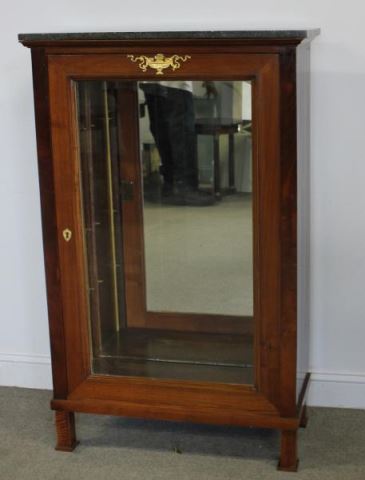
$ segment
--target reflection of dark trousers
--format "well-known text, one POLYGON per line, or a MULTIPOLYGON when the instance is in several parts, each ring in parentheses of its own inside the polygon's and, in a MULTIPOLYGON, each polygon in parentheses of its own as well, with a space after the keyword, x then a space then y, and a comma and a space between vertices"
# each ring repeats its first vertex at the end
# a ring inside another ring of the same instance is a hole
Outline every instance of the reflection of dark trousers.
POLYGON ((150 129, 156 143, 161 159, 162 166, 161 171, 166 186, 176 185, 191 188, 197 188, 198 183, 197 166, 197 143, 195 131, 195 122, 193 100, 193 96, 191 92, 176 88, 167 87, 153 83, 142 83, 140 85, 145 94, 150 120, 150 129))

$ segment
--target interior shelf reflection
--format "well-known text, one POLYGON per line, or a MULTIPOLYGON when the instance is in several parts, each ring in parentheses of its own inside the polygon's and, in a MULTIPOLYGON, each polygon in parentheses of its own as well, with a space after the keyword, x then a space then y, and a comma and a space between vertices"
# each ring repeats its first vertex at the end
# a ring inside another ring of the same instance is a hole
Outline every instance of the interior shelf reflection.
POLYGON ((131 328, 124 329, 110 337, 109 341, 105 343, 99 356, 93 360, 94 373, 99 373, 115 375, 146 376, 153 378, 169 378, 244 384, 253 382, 253 345, 251 333, 238 335, 191 332, 131 328))

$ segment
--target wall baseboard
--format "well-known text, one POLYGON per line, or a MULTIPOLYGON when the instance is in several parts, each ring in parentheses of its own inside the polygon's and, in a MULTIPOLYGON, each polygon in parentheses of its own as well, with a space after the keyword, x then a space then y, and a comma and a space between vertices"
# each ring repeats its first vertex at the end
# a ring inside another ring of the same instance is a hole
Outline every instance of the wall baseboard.
POLYGON ((43 389, 52 389, 51 359, 49 355, 34 355, 18 354, 0 353, 0 386, 12 386, 28 388, 43 389))
POLYGON ((365 373, 356 373, 356 374, 344 372, 335 373, 335 372, 319 372, 314 371, 311 376, 311 380, 308 398, 308 405, 315 406, 365 409, 365 373))
MULTIPOLYGON (((308 398, 308 405, 315 406, 365 409, 365 373, 359 373, 354 374, 341 372, 342 373, 313 371, 308 398)), ((52 389, 51 363, 49 355, 4 354, 0 353, 0 386, 13 386, 26 388, 45 389, 52 389)))

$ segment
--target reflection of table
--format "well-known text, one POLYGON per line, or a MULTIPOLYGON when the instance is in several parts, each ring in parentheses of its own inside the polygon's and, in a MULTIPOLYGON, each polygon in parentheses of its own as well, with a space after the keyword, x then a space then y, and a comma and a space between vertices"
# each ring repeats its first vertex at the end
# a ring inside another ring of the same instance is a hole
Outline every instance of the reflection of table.
POLYGON ((214 144, 213 161, 214 159, 214 191, 217 197, 221 195, 220 167, 219 146, 219 139, 220 135, 224 134, 228 135, 229 140, 228 149, 228 185, 229 191, 235 191, 235 176, 234 153, 234 134, 244 129, 248 131, 248 129, 251 125, 251 120, 244 120, 228 118, 198 118, 195 123, 196 133, 198 135, 212 135, 214 144))

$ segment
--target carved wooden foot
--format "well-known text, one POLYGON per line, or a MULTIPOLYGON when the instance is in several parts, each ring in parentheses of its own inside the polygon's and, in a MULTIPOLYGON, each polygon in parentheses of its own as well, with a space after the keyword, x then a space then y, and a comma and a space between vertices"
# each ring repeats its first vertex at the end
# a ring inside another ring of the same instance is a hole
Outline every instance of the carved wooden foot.
POLYGON ((307 409, 306 405, 304 405, 301 416, 299 425, 300 425, 301 428, 305 428, 307 426, 308 420, 307 409))
POLYGON ((57 444, 55 448, 56 450, 70 452, 74 450, 78 443, 76 439, 74 413, 72 412, 60 411, 56 410, 55 413, 55 419, 57 438, 57 444))
POLYGON ((280 458, 278 466, 278 470, 286 471, 291 472, 296 472, 298 468, 299 461, 297 455, 297 431, 281 431, 281 449, 280 458))

